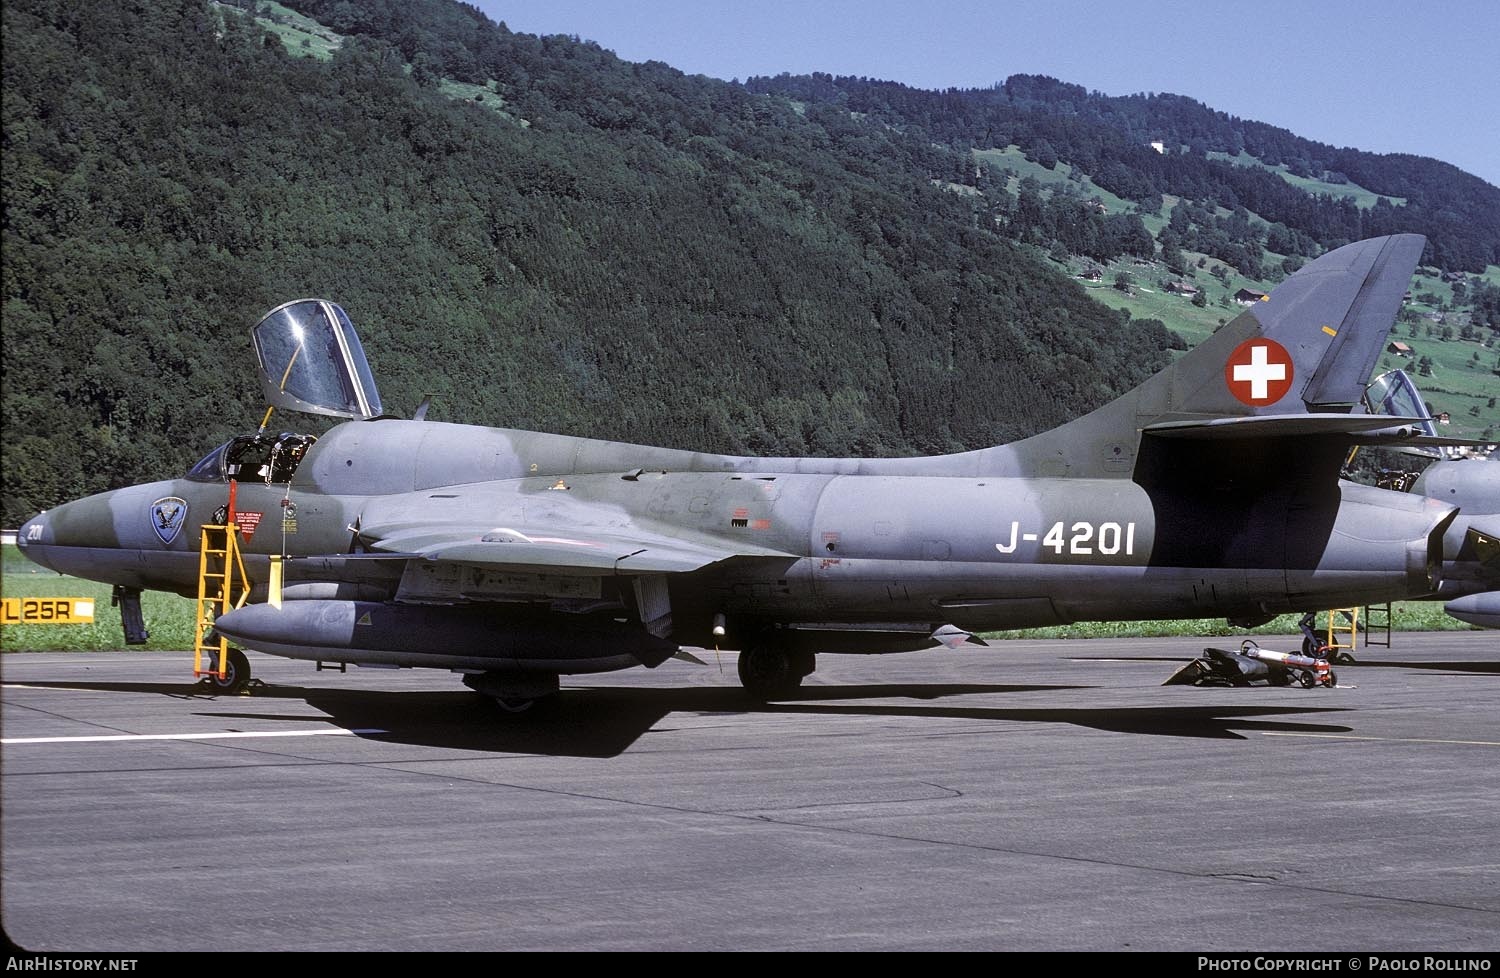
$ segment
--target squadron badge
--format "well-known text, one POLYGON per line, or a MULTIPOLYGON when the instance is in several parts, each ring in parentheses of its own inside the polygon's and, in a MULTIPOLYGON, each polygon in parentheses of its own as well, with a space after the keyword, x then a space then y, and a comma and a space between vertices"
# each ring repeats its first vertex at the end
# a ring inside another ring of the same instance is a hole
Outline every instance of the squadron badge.
POLYGON ((164 497, 151 504, 150 511, 151 522, 154 530, 164 544, 170 544, 178 535, 186 521, 187 509, 187 502, 179 497, 164 497))

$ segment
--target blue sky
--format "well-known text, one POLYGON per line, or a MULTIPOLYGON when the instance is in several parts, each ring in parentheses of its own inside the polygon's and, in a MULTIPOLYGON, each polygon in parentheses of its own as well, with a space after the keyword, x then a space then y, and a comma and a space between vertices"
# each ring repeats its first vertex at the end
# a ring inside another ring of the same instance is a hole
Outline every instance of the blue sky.
POLYGON ((894 80, 921 88, 984 87, 1017 73, 1045 74, 1111 95, 1164 91, 1185 95, 1232 115, 1280 126, 1308 139, 1377 152, 1399 152, 1436 157, 1500 186, 1500 1, 1454 0, 1419 5, 1406 0, 1144 0, 1020 2, 967 0, 828 0, 822 3, 775 0, 654 0, 645 4, 602 0, 479 0, 475 5, 516 32, 579 35, 631 61, 660 60, 683 70, 725 79, 817 71, 894 80))

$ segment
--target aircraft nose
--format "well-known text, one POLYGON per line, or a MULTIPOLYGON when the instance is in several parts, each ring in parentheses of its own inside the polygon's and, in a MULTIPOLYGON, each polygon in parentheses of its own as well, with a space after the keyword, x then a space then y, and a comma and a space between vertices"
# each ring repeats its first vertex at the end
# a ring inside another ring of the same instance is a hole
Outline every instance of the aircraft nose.
POLYGON ((121 541, 115 531, 112 511, 113 493, 105 493, 60 504, 27 520, 17 532, 17 545, 22 554, 31 561, 59 573, 76 574, 80 568, 87 567, 93 551, 100 549, 118 549, 121 541))
POLYGON ((41 563, 40 554, 32 547, 46 543, 48 536, 48 525, 47 514, 44 512, 26 521, 17 532, 16 544, 21 553, 29 559, 35 562, 41 563))
POLYGON ((26 521, 17 532, 17 546, 24 552, 30 544, 41 540, 45 532, 46 526, 46 514, 42 513, 26 521))

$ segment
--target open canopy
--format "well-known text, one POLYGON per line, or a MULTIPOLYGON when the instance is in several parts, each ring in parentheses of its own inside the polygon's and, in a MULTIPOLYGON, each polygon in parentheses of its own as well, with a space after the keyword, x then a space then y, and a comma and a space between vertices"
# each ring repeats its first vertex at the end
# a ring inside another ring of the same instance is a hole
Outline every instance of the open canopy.
MULTIPOLYGON (((1404 417, 1425 419, 1416 426, 1428 437, 1436 437, 1438 432, 1424 398, 1412 378, 1402 370, 1396 369, 1379 375, 1367 386, 1365 398, 1371 413, 1404 417)), ((1443 453, 1436 447, 1424 445, 1405 446, 1400 450, 1407 454, 1435 458, 1442 457, 1443 453)))
POLYGON ((286 303, 270 311, 251 331, 263 390, 269 404, 279 409, 346 418, 370 418, 381 414, 381 405, 373 377, 352 322, 342 308, 327 300, 303 299, 286 303))

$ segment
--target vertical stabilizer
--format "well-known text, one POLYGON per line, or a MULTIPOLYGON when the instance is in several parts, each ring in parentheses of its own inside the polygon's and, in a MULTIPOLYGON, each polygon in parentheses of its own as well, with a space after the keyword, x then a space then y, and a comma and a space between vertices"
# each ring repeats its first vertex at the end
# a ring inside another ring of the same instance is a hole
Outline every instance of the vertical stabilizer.
POLYGON ((1336 436, 1389 423, 1351 419, 1384 345, 1425 244, 1421 235, 1403 234, 1365 240, 1336 249, 1307 264, 1193 350, 1131 392, 1084 417, 1012 446, 1020 459, 1055 474, 1107 477, 1129 474, 1145 433, 1192 438, 1251 438, 1267 435, 1336 436))
POLYGON ((1397 235, 1354 243, 1327 253, 1300 269, 1208 340, 1142 388, 1143 392, 1159 379, 1170 378, 1169 388, 1137 403, 1139 419, 1144 424, 1212 417, 1239 417, 1323 412, 1348 413, 1358 404, 1391 328, 1426 241, 1421 235, 1397 235))

